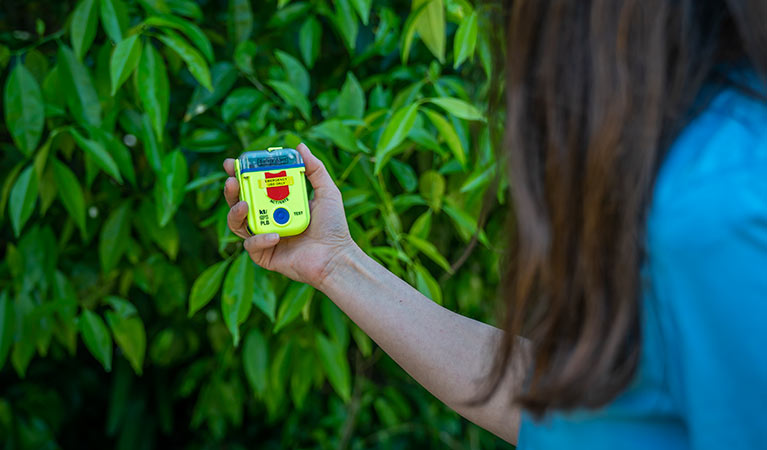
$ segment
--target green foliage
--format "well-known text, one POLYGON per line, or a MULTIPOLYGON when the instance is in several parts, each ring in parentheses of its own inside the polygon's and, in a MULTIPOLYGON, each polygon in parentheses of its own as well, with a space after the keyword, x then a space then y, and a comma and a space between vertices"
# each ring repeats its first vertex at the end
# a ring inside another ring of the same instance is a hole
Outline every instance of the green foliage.
POLYGON ((483 203, 505 201, 490 143, 492 122, 483 117, 490 65, 484 15, 465 0, 319 0, 310 2, 294 0, 84 0, 65 2, 30 1, 14 5, 15 30, 0 30, 0 67, 5 129, 0 130, 0 435, 5 448, 418 448, 503 448, 501 441, 460 418, 415 383, 322 293, 255 266, 227 227, 221 162, 246 150, 306 142, 325 163, 341 189, 352 235, 365 251, 436 302, 480 320, 492 320, 500 250, 505 239, 503 207, 490 208, 486 220, 479 220, 483 203))

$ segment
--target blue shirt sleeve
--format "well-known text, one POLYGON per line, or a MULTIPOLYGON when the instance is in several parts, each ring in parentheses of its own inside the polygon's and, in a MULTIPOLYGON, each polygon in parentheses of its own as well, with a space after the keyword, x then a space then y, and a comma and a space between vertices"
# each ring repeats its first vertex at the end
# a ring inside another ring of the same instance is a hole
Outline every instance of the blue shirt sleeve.
POLYGON ((648 227, 648 267, 653 277, 666 349, 667 378, 671 397, 686 426, 691 448, 763 448, 767 443, 767 131, 764 108, 741 100, 724 117, 714 112, 700 119, 695 127, 679 143, 681 147, 667 163, 668 179, 660 178, 648 227))

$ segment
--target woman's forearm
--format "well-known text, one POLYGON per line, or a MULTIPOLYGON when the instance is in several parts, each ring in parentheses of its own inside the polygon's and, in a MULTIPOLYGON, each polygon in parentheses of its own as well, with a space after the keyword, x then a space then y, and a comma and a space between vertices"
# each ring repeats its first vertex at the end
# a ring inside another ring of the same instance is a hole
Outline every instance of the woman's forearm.
POLYGON ((509 373, 493 396, 484 404, 476 406, 467 405, 481 392, 481 382, 492 362, 496 348, 503 336, 503 331, 453 312, 430 300, 369 257, 355 245, 348 251, 335 258, 318 288, 326 294, 392 358, 431 393, 466 418, 512 443, 516 443, 520 421, 519 410, 511 405, 511 397, 521 378, 521 369, 509 373))

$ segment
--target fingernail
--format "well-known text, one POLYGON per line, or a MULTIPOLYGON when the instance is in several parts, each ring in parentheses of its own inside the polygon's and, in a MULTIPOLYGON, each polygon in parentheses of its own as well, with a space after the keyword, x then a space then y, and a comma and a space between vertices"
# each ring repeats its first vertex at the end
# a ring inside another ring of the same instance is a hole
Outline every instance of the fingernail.
POLYGON ((265 240, 269 242, 274 242, 278 240, 279 238, 279 234, 275 233, 270 233, 265 235, 265 240))

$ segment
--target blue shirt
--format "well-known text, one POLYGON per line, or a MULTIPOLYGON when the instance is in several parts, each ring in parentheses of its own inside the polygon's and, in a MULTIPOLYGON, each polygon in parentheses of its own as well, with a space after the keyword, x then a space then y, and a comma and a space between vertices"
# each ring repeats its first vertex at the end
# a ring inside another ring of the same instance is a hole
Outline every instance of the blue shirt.
MULTIPOLYGON (((538 422, 523 414, 518 448, 524 450, 581 448, 586 449, 767 449, 767 105, 729 87, 716 95, 708 107, 685 128, 670 150, 657 177, 647 225, 647 252, 642 275, 643 289, 640 310, 642 343, 640 363, 633 381, 626 390, 605 407, 595 411, 555 412, 538 422)), ((740 78, 757 90, 761 88, 753 72, 740 78)))

